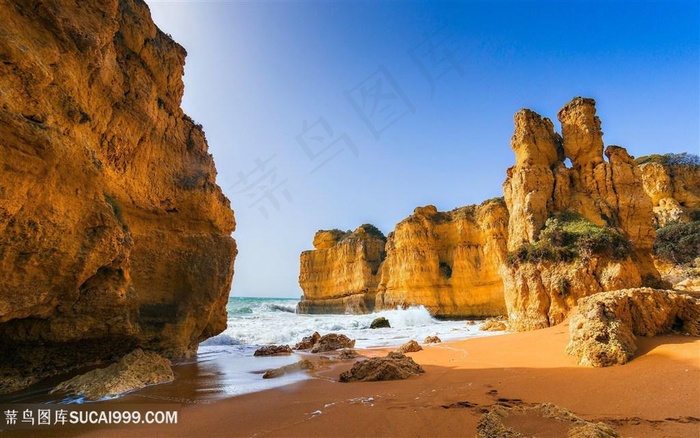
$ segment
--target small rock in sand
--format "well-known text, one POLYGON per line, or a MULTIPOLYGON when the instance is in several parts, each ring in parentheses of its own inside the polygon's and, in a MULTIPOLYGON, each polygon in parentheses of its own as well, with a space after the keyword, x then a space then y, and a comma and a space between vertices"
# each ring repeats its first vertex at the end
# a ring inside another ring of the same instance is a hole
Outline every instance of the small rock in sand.
POLYGON ((287 345, 268 345, 257 349, 254 353, 254 356, 266 356, 283 355, 287 355, 292 354, 292 349, 287 345))
POLYGON ((424 372, 423 368, 412 360, 413 359, 398 352, 391 352, 385 357, 368 359, 356 362, 350 370, 342 373, 339 378, 341 382, 364 381, 380 381, 404 379, 424 372))
POLYGON ((396 351, 400 353, 405 353, 416 352, 422 350, 422 347, 415 340, 411 340, 399 347, 396 351))
POLYGON ((153 352, 137 349, 123 357, 120 361, 107 367, 93 370, 61 383, 53 389, 50 393, 62 392, 80 395, 89 400, 97 400, 102 398, 120 395, 133 390, 143 388, 150 385, 174 381, 174 376, 169 360, 153 352))

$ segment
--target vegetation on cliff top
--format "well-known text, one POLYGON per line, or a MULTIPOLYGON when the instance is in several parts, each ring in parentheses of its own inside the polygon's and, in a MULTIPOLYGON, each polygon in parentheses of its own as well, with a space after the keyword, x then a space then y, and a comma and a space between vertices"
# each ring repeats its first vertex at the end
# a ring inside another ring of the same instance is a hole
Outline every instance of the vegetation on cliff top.
POLYGON ((678 165, 693 166, 695 167, 700 166, 700 156, 683 152, 678 154, 671 153, 663 154, 654 154, 640 157, 635 159, 635 163, 638 165, 649 163, 658 163, 664 165, 678 165))
POLYGON ((327 232, 333 233, 336 241, 339 242, 347 239, 367 236, 377 238, 386 241, 386 236, 375 226, 371 224, 366 223, 359 226, 354 232, 350 230, 344 231, 337 229, 327 230, 327 232))
POLYGON ((386 240, 386 236, 375 226, 371 224, 365 223, 367 224, 363 224, 355 231, 360 231, 361 229, 365 233, 372 237, 378 238, 382 240, 386 240))
POLYGON ((631 253, 631 244, 629 240, 613 228, 596 225, 576 213, 564 212, 548 219, 536 242, 524 244, 515 250, 508 253, 506 260, 508 264, 512 266, 522 263, 535 263, 543 261, 568 262, 584 258, 588 258, 594 255, 601 256, 605 255, 613 259, 623 259, 631 253))

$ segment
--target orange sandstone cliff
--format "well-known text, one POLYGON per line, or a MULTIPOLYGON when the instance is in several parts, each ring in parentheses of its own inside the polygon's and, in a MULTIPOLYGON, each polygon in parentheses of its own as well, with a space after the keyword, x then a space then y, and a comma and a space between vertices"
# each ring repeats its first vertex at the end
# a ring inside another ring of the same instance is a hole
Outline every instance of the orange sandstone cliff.
POLYGON ((314 239, 315 250, 301 253, 300 284, 305 294, 298 308, 301 313, 360 313, 422 304, 435 315, 446 317, 484 316, 504 314, 505 310, 502 282, 498 272, 506 246, 508 214, 501 200, 493 200, 478 206, 463 207, 449 212, 438 212, 434 206, 416 208, 414 214, 398 224, 385 240, 378 230, 372 235, 362 232, 363 226, 351 234, 335 240, 330 237, 335 231, 319 231, 314 239))
POLYGON ((700 219, 697 212, 700 211, 700 166, 698 162, 689 156, 682 154, 676 156, 657 156, 641 157, 639 167, 641 172, 643 187, 645 191, 651 199, 655 216, 655 223, 657 227, 663 227, 674 222, 687 222, 700 219))
MULTIPOLYGON (((299 307, 302 312, 360 312, 422 304, 437 316, 478 316, 508 314, 510 330, 529 330, 561 323, 579 298, 603 291, 649 286, 669 286, 661 280, 653 253, 657 226, 670 218, 690 218, 697 207, 700 188, 697 165, 685 167, 638 165, 625 149, 617 146, 603 146, 601 122, 596 115, 595 100, 577 97, 558 112, 562 134, 557 133, 551 120, 525 109, 515 114, 515 131, 511 141, 516 163, 508 172, 503 187, 505 202, 493 201, 444 213, 439 212, 432 206, 417 208, 414 214, 398 224, 386 241, 385 257, 376 271, 377 256, 370 269, 366 251, 317 246, 316 240, 330 232, 320 232, 314 242, 317 249, 302 254, 300 282, 304 295, 299 307), (666 205, 675 206, 670 214, 666 205)), ((373 241, 374 254, 381 254, 379 241, 373 241)))
POLYGON ((377 302, 385 309, 415 305, 424 305, 432 314, 444 317, 490 316, 504 314, 505 306, 502 291, 503 286, 499 273, 506 244, 508 213, 501 199, 488 201, 481 205, 464 207, 447 212, 438 212, 434 206, 416 208, 413 215, 400 222, 389 236, 387 244, 387 256, 381 268, 381 281, 378 287, 377 302))
POLYGON ((700 157, 687 154, 665 154, 638 158, 645 190, 652 200, 657 230, 657 239, 654 245, 654 262, 664 280, 672 284, 674 289, 687 292, 700 292, 700 157))
POLYGON ((659 279, 651 257, 655 235, 651 200, 643 190, 641 172, 631 156, 622 147, 610 146, 604 151, 601 123, 597 116, 593 99, 579 97, 564 106, 558 113, 563 135, 556 134, 552 122, 529 110, 522 110, 515 115, 515 133, 510 144, 516 155, 516 165, 509 169, 503 188, 510 215, 508 249, 522 254, 529 250, 528 256, 514 257, 515 262, 504 265, 502 270, 510 329, 525 330, 547 327, 561 322, 579 298, 601 291, 630 288, 659 279), (617 243, 628 242, 629 247, 612 254, 606 251, 617 243), (539 239, 549 223, 550 232, 545 239, 539 239), (549 219, 566 212, 566 217, 558 221, 549 219), (579 239, 590 239, 589 247, 581 247, 589 242, 573 242, 579 239), (599 236, 601 240, 597 242, 588 236, 599 236), (580 237, 575 234, 577 229, 582 229, 580 237), (564 165, 568 157, 571 167, 564 165), (551 242, 559 238, 563 242, 551 242), (603 234, 608 230, 613 234, 603 234))
POLYGON ((140 347, 173 357, 192 354, 199 342, 226 329, 226 303, 231 284, 236 246, 231 234, 236 226, 230 204, 215 182, 216 170, 201 128, 180 110, 185 50, 155 26, 145 3, 140 0, 109 0, 98 2, 2 0, 0 39, 0 273, 0 391, 16 390, 42 377, 109 360, 140 347))

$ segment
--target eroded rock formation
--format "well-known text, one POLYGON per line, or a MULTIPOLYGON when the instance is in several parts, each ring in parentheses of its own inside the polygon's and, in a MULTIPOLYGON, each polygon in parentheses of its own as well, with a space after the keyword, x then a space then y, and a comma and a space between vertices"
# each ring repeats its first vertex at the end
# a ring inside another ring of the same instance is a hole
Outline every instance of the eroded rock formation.
POLYGON ((304 300, 299 303, 298 310, 302 313, 365 313, 374 309, 374 295, 368 292, 376 290, 379 280, 378 269, 384 258, 386 239, 382 233, 371 225, 362 225, 353 232, 343 232, 338 230, 320 231, 314 237, 314 250, 301 253, 299 283, 304 291, 304 300))
POLYGON ((362 227, 351 234, 343 237, 336 232, 320 231, 314 239, 315 250, 302 253, 301 259, 300 282, 305 297, 298 307, 302 313, 356 313, 422 304, 437 316, 483 316, 504 314, 505 306, 499 269, 506 250, 508 213, 500 199, 495 199, 478 206, 463 207, 449 212, 438 212, 434 206, 419 207, 409 217, 398 224, 386 241, 362 231, 362 227))
POLYGON ((562 321, 579 298, 596 292, 641 286, 643 282, 652 283, 660 279, 651 256, 655 236, 651 200, 642 189, 642 174, 632 157, 622 147, 610 146, 604 151, 608 161, 604 160, 601 122, 595 114, 595 100, 577 97, 567 104, 557 114, 562 127, 562 137, 555 133, 551 121, 529 110, 522 110, 515 115, 515 133, 510 144, 516 155, 516 165, 508 170, 503 192, 510 213, 508 247, 512 253, 527 245, 538 246, 541 232, 549 219, 561 213, 573 214, 603 229, 613 229, 630 242, 629 255, 581 254, 568 260, 549 260, 545 257, 520 263, 505 264, 502 271, 510 329, 527 330, 546 327, 562 321), (571 167, 564 165, 568 157, 571 167))
POLYGON ((503 287, 499 269, 503 261, 507 238, 508 212, 500 199, 494 199, 477 206, 464 207, 448 212, 438 212, 434 206, 417 208, 413 215, 400 222, 389 236, 386 247, 386 258, 380 270, 381 280, 377 289, 376 308, 387 309, 423 304, 433 315, 454 317, 477 316, 487 316, 504 314, 503 287))
POLYGON ((624 364, 632 358, 637 350, 636 336, 645 336, 649 337, 664 333, 677 332, 700 337, 700 297, 649 288, 639 288, 600 293, 579 300, 577 309, 572 316, 570 322, 570 341, 566 349, 567 353, 577 357, 579 365, 599 367, 624 364))
POLYGON ((3 0, 0 15, 0 166, 0 360, 1 391, 16 389, 44 376, 119 357, 139 346, 174 358, 193 353, 199 342, 226 329, 226 300, 230 290, 236 246, 231 234, 236 224, 229 203, 215 182, 216 172, 202 129, 180 110, 185 50, 153 25, 147 5, 142 0, 111 0, 96 2, 3 0))
MULTIPOLYGON (((495 200, 443 213, 432 206, 420 207, 389 234, 382 252, 380 239, 371 241, 374 257, 368 257, 369 243, 336 231, 318 233, 314 240, 315 250, 302 253, 300 284, 305 294, 298 310, 304 312, 351 313, 419 305, 425 306, 433 315, 450 317, 508 315, 509 330, 531 330, 561 323, 580 298, 599 292, 644 286, 669 287, 659 275, 660 263, 652 257, 656 236, 655 225, 700 217, 700 167, 654 160, 640 167, 622 146, 604 146, 602 129, 593 99, 576 97, 558 112, 562 135, 557 133, 552 121, 524 108, 516 114, 511 146, 515 154, 515 165, 509 169, 503 187, 505 202, 495 200)), ((687 279, 691 268, 684 268, 674 284, 687 279)))

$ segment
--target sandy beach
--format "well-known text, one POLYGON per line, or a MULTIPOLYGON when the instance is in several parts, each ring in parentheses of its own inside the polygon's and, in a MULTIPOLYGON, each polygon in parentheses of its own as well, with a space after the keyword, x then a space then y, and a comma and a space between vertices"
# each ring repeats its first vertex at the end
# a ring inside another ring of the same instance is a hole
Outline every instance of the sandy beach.
MULTIPOLYGON (((326 437, 372 437, 376 436, 431 437, 475 436, 477 423, 483 411, 496 404, 507 406, 525 405, 548 402, 568 409, 584 420, 610 424, 624 437, 695 437, 700 435, 700 339, 679 335, 639 338, 639 354, 627 365, 607 368, 583 368, 563 352, 568 339, 568 325, 564 324, 544 330, 426 346, 424 350, 410 355, 425 368, 425 374, 402 381, 380 382, 338 383, 338 374, 353 362, 325 368, 317 372, 316 378, 277 389, 244 395, 208 404, 180 406, 178 424, 173 426, 115 427, 95 429, 81 428, 62 431, 68 436, 103 437, 326 437)), ((526 436, 557 437, 562 433, 547 419, 521 417, 513 425, 526 436)), ((135 394, 110 403, 114 405, 145 402, 135 394)))

